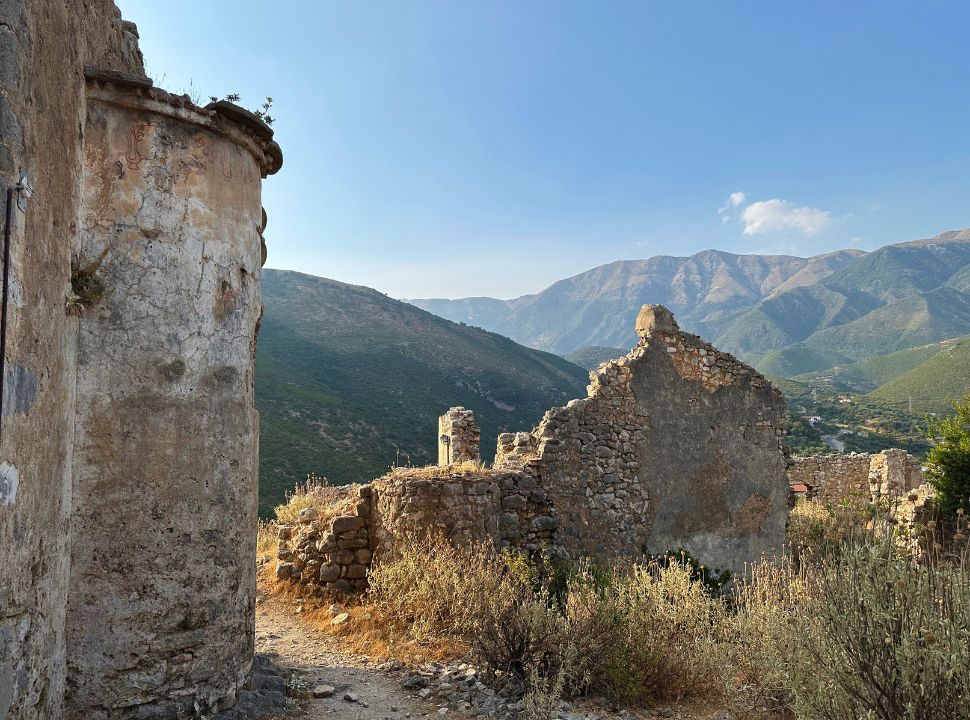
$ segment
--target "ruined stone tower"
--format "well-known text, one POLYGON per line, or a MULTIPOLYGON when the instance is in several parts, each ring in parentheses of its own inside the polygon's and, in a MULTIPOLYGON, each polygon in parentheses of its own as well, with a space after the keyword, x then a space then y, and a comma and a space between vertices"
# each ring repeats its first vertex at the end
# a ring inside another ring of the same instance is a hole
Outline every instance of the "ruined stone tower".
POLYGON ((248 676, 253 646, 254 526, 257 516, 257 420, 253 395, 253 357, 260 306, 261 227, 260 178, 280 168, 270 129, 241 109, 219 104, 204 110, 135 79, 88 69, 82 217, 74 267, 90 273, 99 293, 81 313, 79 323, 73 493, 71 577, 67 624, 69 716, 95 717, 99 709, 150 704, 185 712, 195 702, 214 709, 231 701, 248 676))
POLYGON ((438 465, 447 465, 469 461, 480 462, 480 432, 475 422, 473 411, 460 407, 452 407, 438 419, 438 465))
POLYGON ((30 720, 168 717, 197 708, 206 713, 228 705, 249 675, 252 656, 258 419, 253 406, 253 349, 260 310, 259 277, 262 258, 260 180, 279 169, 282 157, 269 128, 243 109, 221 102, 203 109, 153 87, 144 76, 135 27, 123 21, 112 1, 14 0, 0 4, 0 179, 5 191, 26 169, 37 192, 23 213, 15 211, 11 240, 9 311, 0 459, 0 719, 30 720))

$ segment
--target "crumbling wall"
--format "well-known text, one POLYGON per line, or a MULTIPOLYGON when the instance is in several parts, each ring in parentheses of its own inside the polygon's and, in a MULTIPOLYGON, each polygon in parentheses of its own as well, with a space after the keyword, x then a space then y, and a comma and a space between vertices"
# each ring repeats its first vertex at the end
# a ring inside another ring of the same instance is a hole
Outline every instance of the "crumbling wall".
POLYGON ((112 0, 87 0, 83 3, 58 0, 6 0, 0 3, 0 214, 7 188, 16 182, 21 168, 26 169, 36 194, 24 214, 15 209, 11 240, 9 308, 2 432, 0 439, 0 718, 7 720, 61 720, 66 665, 64 627, 68 580, 68 517, 71 507, 70 458, 73 444, 74 320, 64 314, 71 272, 70 248, 80 210, 81 139, 84 111, 83 65, 93 63, 132 73, 143 72, 134 25, 123 22, 112 0))
POLYGON ((558 546, 558 518, 547 494, 539 488, 533 476, 523 472, 457 471, 430 472, 426 469, 399 469, 358 489, 359 501, 353 514, 327 518, 311 507, 301 514, 299 526, 279 527, 279 546, 276 573, 278 579, 304 584, 317 585, 345 592, 363 590, 366 586, 366 572, 372 562, 392 557, 401 543, 414 539, 440 537, 462 546, 482 542, 491 543, 496 549, 513 548, 533 552, 545 548, 554 552, 558 546))
POLYGON ((857 453, 793 457, 788 472, 790 484, 804 484, 808 489, 808 498, 825 503, 854 502, 874 502, 882 498, 900 497, 924 482, 919 462, 905 451, 898 449, 889 449, 875 454, 857 453))
POLYGON ((318 584, 344 592, 366 590, 366 574, 372 558, 370 525, 372 492, 369 484, 348 489, 357 497, 351 506, 331 517, 324 517, 316 507, 310 506, 300 512, 297 526, 282 526, 278 528, 277 579, 305 584, 318 584))
POLYGON ((790 484, 804 484, 808 489, 807 498, 826 502, 843 500, 851 498, 855 500, 868 500, 870 455, 862 453, 812 456, 794 456, 788 469, 790 484))
POLYGON ((647 304, 636 321, 640 344, 627 356, 600 366, 591 376, 588 397, 549 411, 527 441, 522 438, 502 436, 495 467, 519 467, 533 475, 558 512, 563 547, 572 554, 597 557, 632 556, 683 547, 708 565, 737 570, 764 555, 775 555, 783 546, 789 499, 785 450, 782 439, 786 406, 779 391, 757 372, 695 336, 681 332, 667 308, 647 304))
POLYGON ((438 465, 446 465, 467 462, 480 462, 480 432, 475 422, 473 411, 460 407, 452 407, 438 419, 438 465))
POLYGON ((260 179, 280 167, 269 129, 240 109, 215 107, 204 110, 131 77, 91 70, 88 75, 83 176, 84 203, 75 251, 75 311, 79 317, 73 481, 71 580, 67 620, 68 680, 66 718, 165 717, 220 709, 231 703, 249 675, 253 655, 258 424, 253 395, 254 353, 260 307, 261 225, 260 179))

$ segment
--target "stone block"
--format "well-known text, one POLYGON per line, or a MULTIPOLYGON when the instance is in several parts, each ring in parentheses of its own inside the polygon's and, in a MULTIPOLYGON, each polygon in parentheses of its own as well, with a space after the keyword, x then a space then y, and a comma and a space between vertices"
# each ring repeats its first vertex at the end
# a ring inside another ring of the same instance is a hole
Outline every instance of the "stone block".
POLYGON ((323 583, 330 583, 336 581, 340 576, 341 569, 339 565, 335 564, 322 565, 319 572, 319 581, 323 583))
POLYGON ((349 579, 361 579, 366 577, 367 573, 367 568, 363 565, 356 564, 348 566, 345 577, 349 579))
POLYGON ((355 516, 341 516, 333 519, 331 526, 331 532, 338 534, 351 531, 355 531, 363 527, 365 523, 363 518, 355 516))

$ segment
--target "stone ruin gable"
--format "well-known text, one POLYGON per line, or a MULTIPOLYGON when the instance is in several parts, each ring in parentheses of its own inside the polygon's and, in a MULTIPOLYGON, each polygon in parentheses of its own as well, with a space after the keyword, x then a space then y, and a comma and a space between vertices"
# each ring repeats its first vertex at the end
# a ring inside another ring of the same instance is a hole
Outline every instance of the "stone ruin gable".
POLYGON ((888 449, 876 454, 860 453, 807 456, 794 456, 788 471, 790 484, 804 484, 808 489, 808 498, 826 503, 837 503, 845 501, 875 502, 882 498, 897 498, 922 485, 924 481, 919 462, 902 449, 888 449))
POLYGON ((77 300, 77 370, 74 432, 71 576, 66 623, 68 675, 65 718, 172 717, 192 712, 196 703, 207 713, 230 706, 250 675, 254 638, 258 420, 253 395, 255 334, 261 310, 259 281, 262 258, 261 178, 278 170, 281 159, 270 129, 245 111, 218 103, 203 109, 151 86, 144 78, 89 68, 83 168, 83 205, 74 245, 75 271, 93 291, 77 300))
POLYGON ((473 411, 460 407, 452 407, 438 419, 438 466, 467 462, 480 462, 480 432, 475 422, 473 411))
POLYGON ((592 373, 588 397, 549 411, 530 436, 505 434, 499 440, 495 468, 519 468, 534 476, 557 510, 562 544, 570 554, 595 557, 634 556, 683 547, 710 566, 740 570, 744 564, 782 551, 789 501, 783 433, 786 406, 780 392, 756 371, 694 336, 681 332, 669 311, 661 305, 645 305, 636 320, 640 343, 627 356, 604 364, 592 373))
POLYGON ((135 26, 124 22, 112 0, 3 0, 0 9, 0 207, 8 187, 17 182, 20 169, 25 167, 36 193, 24 214, 15 209, 10 244, 10 282, 0 474, 0 718, 7 720, 61 720, 66 669, 64 628, 69 568, 70 458, 73 440, 74 321, 63 312, 70 275, 71 243, 81 205, 81 137, 86 93, 81 78, 83 64, 93 63, 140 75, 143 71, 135 26))
POLYGON ((358 499, 352 513, 324 519, 314 508, 304 509, 297 527, 279 527, 280 543, 276 573, 278 579, 302 584, 317 585, 345 592, 359 592, 366 588, 366 573, 372 563, 393 556, 397 548, 408 539, 441 537, 461 546, 482 542, 491 543, 496 549, 515 548, 532 553, 544 548, 556 553, 558 546, 558 519, 547 494, 540 489, 533 475, 514 471, 437 471, 422 469, 400 469, 354 490, 358 499))

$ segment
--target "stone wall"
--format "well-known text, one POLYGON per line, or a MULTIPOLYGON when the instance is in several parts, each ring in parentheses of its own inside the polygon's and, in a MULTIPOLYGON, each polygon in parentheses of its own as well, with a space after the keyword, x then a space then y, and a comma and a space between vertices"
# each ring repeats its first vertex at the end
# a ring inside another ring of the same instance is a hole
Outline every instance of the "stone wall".
POLYGON ((558 519, 547 495, 538 487, 534 476, 520 472, 446 470, 431 473, 428 469, 398 469, 356 490, 359 498, 354 514, 325 517, 313 507, 301 513, 299 527, 279 527, 279 544, 276 578, 302 584, 317 585, 345 592, 363 590, 366 586, 366 572, 373 560, 391 557, 404 540, 440 537, 461 546, 487 541, 498 549, 515 548, 528 552, 559 548, 558 519))
POLYGON ((10 281, 4 398, 0 439, 0 717, 9 720, 61 720, 66 669, 64 628, 69 568, 70 459, 73 445, 74 346, 75 320, 65 315, 65 298, 70 286, 72 238, 76 232, 81 200, 81 135, 85 98, 82 67, 90 62, 134 73, 143 72, 134 26, 123 22, 112 0, 87 0, 83 3, 58 0, 5 0, 0 3, 0 219, 8 187, 16 183, 21 167, 27 170, 36 195, 24 213, 14 210, 10 256, 10 281))
POLYGON ((860 453, 793 457, 788 472, 790 484, 804 484, 808 489, 808 498, 827 503, 848 501, 874 502, 882 498, 901 497, 924 482, 919 462, 905 451, 898 449, 889 449, 876 454, 860 453))
POLYGON ((693 335, 682 333, 666 307, 646 305, 636 321, 641 343, 627 356, 601 365, 591 376, 588 397, 549 411, 529 438, 505 435, 500 438, 496 468, 520 468, 534 476, 558 512, 563 548, 572 555, 609 556, 657 553, 682 547, 708 565, 737 570, 762 556, 777 554, 783 546, 789 501, 785 447, 782 441, 785 407, 781 393, 756 371, 693 335))
POLYGON ((438 465, 446 465, 467 462, 480 462, 480 432, 475 422, 473 411, 460 407, 452 407, 438 419, 438 465))
POLYGON ((356 495, 353 514, 339 514, 329 518, 322 517, 320 511, 311 506, 301 511, 298 526, 283 526, 278 529, 279 544, 276 577, 280 580, 313 585, 318 584, 342 592, 363 591, 366 587, 366 576, 372 555, 372 547, 370 527, 372 490, 370 486, 360 486, 352 489, 356 495))

